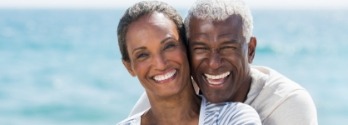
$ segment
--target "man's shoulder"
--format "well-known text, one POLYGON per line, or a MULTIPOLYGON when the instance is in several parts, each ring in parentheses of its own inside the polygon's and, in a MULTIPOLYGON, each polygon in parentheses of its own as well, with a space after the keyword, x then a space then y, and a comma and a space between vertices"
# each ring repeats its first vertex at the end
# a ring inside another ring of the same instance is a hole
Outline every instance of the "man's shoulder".
MULTIPOLYGON (((255 95, 253 100, 249 102, 251 106, 255 108, 260 115, 261 119, 264 120, 274 112, 279 110, 288 109, 294 109, 292 112, 299 112, 295 109, 300 109, 288 106, 293 104, 300 105, 303 107, 315 107, 312 99, 308 92, 305 89, 295 82, 287 78, 273 69, 266 67, 262 67, 258 66, 253 68, 252 72, 258 76, 262 76, 262 80, 259 80, 259 83, 253 83, 256 84, 262 84, 261 87, 254 87, 254 89, 259 89, 255 95)), ((288 113, 283 112, 283 115, 286 115, 288 113)), ((249 90, 252 91, 257 91, 255 90, 249 90)), ((291 111, 286 110, 290 113, 291 111)))
POLYGON ((256 81, 251 84, 255 84, 251 86, 259 86, 257 87, 252 87, 250 91, 257 91, 257 93, 256 100, 257 98, 261 99, 263 103, 266 100, 271 101, 271 103, 274 103, 274 101, 281 101, 286 99, 290 97, 290 96, 308 94, 307 90, 306 90, 301 86, 297 83, 289 79, 271 68, 259 66, 253 66, 252 68, 253 80, 256 81), (257 90, 252 90, 254 89, 259 89, 257 90))
POLYGON ((301 90, 306 91, 304 88, 297 83, 293 81, 276 71, 268 67, 260 66, 252 66, 252 72, 253 80, 257 81, 253 84, 261 84, 262 88, 260 92, 265 92, 273 95, 274 94, 281 96, 286 96, 287 94, 295 92, 295 94, 297 90, 301 90))

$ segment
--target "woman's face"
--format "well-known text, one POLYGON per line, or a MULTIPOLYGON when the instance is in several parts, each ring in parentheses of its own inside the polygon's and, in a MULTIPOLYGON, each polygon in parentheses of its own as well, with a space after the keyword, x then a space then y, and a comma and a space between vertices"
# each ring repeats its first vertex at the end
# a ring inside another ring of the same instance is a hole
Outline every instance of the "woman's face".
POLYGON ((185 49, 179 36, 175 23, 161 13, 155 12, 154 13, 145 15, 141 17, 136 21, 130 24, 126 35, 127 49, 130 58, 130 62, 122 61, 132 76, 137 76, 139 80, 147 92, 149 96, 165 97, 180 93, 190 82, 189 66, 185 49))

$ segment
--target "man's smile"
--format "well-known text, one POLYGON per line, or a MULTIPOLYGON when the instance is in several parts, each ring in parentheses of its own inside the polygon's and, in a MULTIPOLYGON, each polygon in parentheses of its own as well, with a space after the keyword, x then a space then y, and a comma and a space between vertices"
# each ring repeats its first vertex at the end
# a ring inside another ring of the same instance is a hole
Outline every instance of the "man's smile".
POLYGON ((224 73, 223 73, 215 75, 208 74, 204 74, 205 78, 208 83, 208 84, 213 85, 219 85, 224 83, 226 77, 227 78, 230 74, 230 72, 226 72, 224 73))

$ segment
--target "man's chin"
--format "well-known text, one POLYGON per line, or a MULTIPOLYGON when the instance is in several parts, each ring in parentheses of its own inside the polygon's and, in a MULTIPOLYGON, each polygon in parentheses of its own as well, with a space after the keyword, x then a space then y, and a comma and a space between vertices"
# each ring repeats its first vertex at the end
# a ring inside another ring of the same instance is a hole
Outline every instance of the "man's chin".
POLYGON ((229 99, 221 98, 221 96, 209 95, 205 95, 205 97, 208 101, 212 103, 216 103, 227 102, 228 100, 229 99))
POLYGON ((208 101, 212 103, 216 103, 227 102, 222 99, 211 98, 207 98, 208 101))

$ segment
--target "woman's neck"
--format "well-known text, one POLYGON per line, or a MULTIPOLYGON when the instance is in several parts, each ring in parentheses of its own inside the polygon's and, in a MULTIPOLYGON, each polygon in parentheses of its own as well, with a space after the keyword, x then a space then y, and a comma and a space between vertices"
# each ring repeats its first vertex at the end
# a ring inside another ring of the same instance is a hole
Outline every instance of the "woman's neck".
POLYGON ((194 93, 194 89, 191 83, 186 86, 184 90, 176 95, 169 97, 158 99, 152 98, 154 97, 149 96, 150 103, 151 105, 151 109, 146 113, 142 116, 142 125, 147 124, 147 123, 153 125, 158 124, 156 125, 164 124, 168 125, 173 124, 193 124, 197 125, 198 123, 201 99, 194 93))

